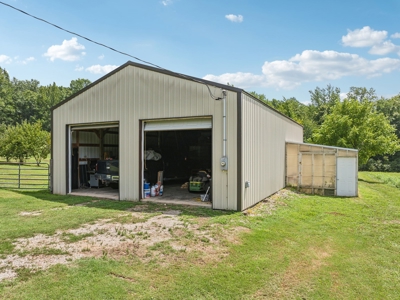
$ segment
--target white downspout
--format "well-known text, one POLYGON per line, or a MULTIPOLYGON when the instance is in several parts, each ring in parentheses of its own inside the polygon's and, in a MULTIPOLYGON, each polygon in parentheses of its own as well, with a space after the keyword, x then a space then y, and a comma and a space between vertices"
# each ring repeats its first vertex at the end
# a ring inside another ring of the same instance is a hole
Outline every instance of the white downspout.
POLYGON ((222 90, 223 96, 223 154, 220 161, 221 169, 221 170, 226 171, 228 170, 228 159, 226 155, 226 140, 227 142, 226 133, 226 97, 227 93, 226 90, 222 90))

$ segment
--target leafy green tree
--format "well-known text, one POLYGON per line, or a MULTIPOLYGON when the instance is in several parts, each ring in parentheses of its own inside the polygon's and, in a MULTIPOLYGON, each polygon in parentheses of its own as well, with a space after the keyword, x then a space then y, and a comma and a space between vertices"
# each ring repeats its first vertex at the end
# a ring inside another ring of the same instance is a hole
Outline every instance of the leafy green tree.
POLYGON ((39 88, 37 102, 41 109, 38 112, 38 120, 42 120, 43 129, 50 132, 51 126, 51 108, 55 105, 62 101, 70 95, 70 88, 66 88, 64 87, 58 86, 54 83, 47 86, 42 86, 39 88))
POLYGON ((388 99, 382 98, 376 101, 376 107, 377 111, 383 113, 388 119, 391 125, 395 127, 396 129, 396 134, 400 139, 400 94, 398 95, 388 99))
POLYGON ((325 116, 329 114, 332 110, 335 105, 340 102, 340 88, 334 87, 329 84, 326 88, 322 88, 318 87, 313 91, 309 91, 310 95, 311 103, 310 108, 311 116, 313 120, 317 125, 321 125, 323 123, 325 116))
POLYGON ((377 96, 375 90, 372 88, 368 89, 364 87, 351 87, 349 92, 347 94, 347 98, 352 99, 354 99, 362 103, 365 102, 370 102, 375 101, 377 100, 377 96))
POLYGON ((0 135, 0 156, 5 157, 7 161, 14 159, 22 162, 30 157, 34 157, 38 165, 42 159, 46 158, 50 152, 50 136, 49 132, 42 130, 41 122, 38 122, 31 124, 25 121, 21 124, 18 124, 14 126, 8 126, 0 135))
POLYGON ((28 157, 28 153, 25 147, 24 142, 24 137, 23 137, 21 125, 17 124, 16 126, 8 126, 1 138, 0 156, 6 158, 7 163, 10 159, 14 159, 22 162, 28 157))
POLYGON ((32 124, 25 122, 21 125, 22 131, 22 135, 24 139, 24 147, 27 153, 28 157, 34 157, 38 166, 41 162, 43 158, 44 160, 50 153, 50 133, 46 131, 42 130, 42 125, 40 121, 32 124))
POLYGON ((14 113, 12 125, 21 124, 25 120, 29 122, 36 122, 38 119, 38 113, 40 108, 37 102, 39 86, 39 81, 35 80, 19 80, 13 77, 12 84, 13 85, 12 100, 14 109, 14 113))
POLYGON ((314 142, 319 144, 359 149, 359 165, 366 164, 369 158, 379 154, 391 154, 400 149, 399 141, 395 133, 395 128, 391 126, 388 120, 383 114, 376 112, 373 102, 367 101, 360 102, 357 98, 350 98, 338 103, 332 108, 332 112, 325 117, 323 123, 314 133, 312 137, 314 142))
POLYGON ((10 80, 9 75, 5 69, 0 68, 0 124, 11 124, 12 121, 13 123, 13 118, 15 111, 12 101, 13 87, 10 80))
POLYGON ((70 88, 69 86, 70 92, 69 94, 72 95, 91 84, 91 81, 87 79, 84 79, 80 78, 76 80, 72 80, 70 83, 70 88))

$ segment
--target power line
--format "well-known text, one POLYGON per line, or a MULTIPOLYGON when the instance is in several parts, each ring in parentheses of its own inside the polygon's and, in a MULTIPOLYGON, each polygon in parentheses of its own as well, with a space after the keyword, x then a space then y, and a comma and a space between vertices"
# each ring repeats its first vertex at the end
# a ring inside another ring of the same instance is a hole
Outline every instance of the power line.
POLYGON ((141 62, 152 66, 165 71, 170 72, 186 79, 199 83, 206 85, 210 94, 211 98, 215 100, 221 100, 221 97, 215 97, 212 93, 209 87, 206 83, 191 77, 187 76, 183 74, 171 71, 160 66, 147 61, 143 60, 128 53, 121 51, 109 46, 91 39, 75 32, 66 29, 62 27, 50 22, 46 20, 33 15, 29 13, 4 2, 0 1, 0 5, 1 4, 17 11, 35 19, 40 21, 66 32, 80 37, 90 42, 106 48, 117 53, 127 56, 141 62))

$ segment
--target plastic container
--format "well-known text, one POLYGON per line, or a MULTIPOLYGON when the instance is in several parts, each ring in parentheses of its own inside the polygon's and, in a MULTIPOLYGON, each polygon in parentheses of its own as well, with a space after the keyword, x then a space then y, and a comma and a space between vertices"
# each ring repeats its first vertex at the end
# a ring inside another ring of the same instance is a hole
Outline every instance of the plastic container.
POLYGON ((150 198, 150 192, 151 194, 150 187, 150 183, 146 183, 145 181, 144 186, 144 198, 150 198))
POLYGON ((150 196, 151 194, 151 197, 155 197, 156 195, 156 190, 154 186, 151 188, 150 196))
POLYGON ((159 192, 159 196, 162 196, 163 194, 163 185, 161 185, 159 192))
POLYGON ((155 192, 155 196, 158 196, 159 194, 159 188, 158 184, 155 184, 154 186, 155 192))

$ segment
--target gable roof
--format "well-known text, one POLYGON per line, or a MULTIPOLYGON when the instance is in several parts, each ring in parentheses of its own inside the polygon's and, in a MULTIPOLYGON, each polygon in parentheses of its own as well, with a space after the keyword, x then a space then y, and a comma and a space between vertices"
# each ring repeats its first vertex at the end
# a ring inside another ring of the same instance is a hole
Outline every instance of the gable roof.
POLYGON ((170 71, 166 69, 158 68, 142 64, 137 63, 129 61, 124 64, 110 72, 84 88, 55 105, 50 109, 53 110, 64 104, 74 98, 78 95, 82 93, 103 81, 116 73, 129 66, 140 68, 160 73, 167 75, 176 77, 196 82, 202 84, 209 85, 231 91, 240 93, 245 91, 244 90, 228 85, 226 85, 206 80, 183 74, 170 71))
POLYGON ((289 117, 285 115, 276 109, 268 105, 264 102, 242 89, 233 86, 222 84, 215 82, 179 73, 167 70, 168 69, 159 68, 137 63, 131 61, 127 61, 126 63, 115 69, 92 83, 84 88, 55 105, 51 108, 51 112, 56 109, 85 91, 100 83, 109 77, 129 66, 140 68, 151 71, 161 73, 167 75, 176 77, 187 80, 193 81, 207 86, 212 86, 216 87, 241 94, 245 94, 250 97, 262 104, 269 109, 281 115, 291 121, 302 127, 303 126, 289 117))

